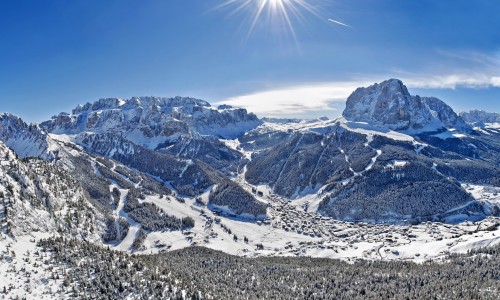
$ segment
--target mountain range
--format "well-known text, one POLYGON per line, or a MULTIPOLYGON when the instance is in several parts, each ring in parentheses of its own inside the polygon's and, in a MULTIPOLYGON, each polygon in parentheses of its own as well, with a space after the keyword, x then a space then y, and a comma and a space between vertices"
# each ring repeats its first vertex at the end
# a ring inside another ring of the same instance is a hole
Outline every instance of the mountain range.
POLYGON ((130 99, 108 98, 78 106, 69 113, 61 113, 40 124, 28 124, 12 114, 0 114, 0 156, 2 160, 0 176, 3 234, 19 237, 36 231, 79 237, 127 251, 143 251, 182 237, 186 242, 172 248, 218 240, 211 247, 231 252, 221 234, 233 234, 235 244, 241 231, 247 240, 255 231, 254 244, 259 244, 272 228, 316 238, 337 235, 323 224, 393 224, 421 224, 428 221, 456 224, 466 221, 479 222, 500 216, 500 200, 497 192, 490 190, 500 186, 500 118, 498 114, 475 111, 457 114, 451 107, 437 98, 413 96, 399 79, 392 79, 355 90, 348 98, 342 117, 334 119, 300 120, 261 119, 244 109, 223 105, 214 108, 206 101, 190 98, 135 97, 130 99), (221 226, 220 231, 213 229, 214 224, 221 226))

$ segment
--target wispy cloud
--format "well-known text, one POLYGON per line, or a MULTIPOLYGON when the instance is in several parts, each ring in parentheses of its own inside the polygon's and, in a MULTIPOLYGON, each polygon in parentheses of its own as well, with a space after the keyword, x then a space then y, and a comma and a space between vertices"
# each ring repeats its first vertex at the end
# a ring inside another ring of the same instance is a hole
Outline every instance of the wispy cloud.
POLYGON ((500 87, 500 54, 496 53, 487 53, 471 51, 460 51, 438 50, 436 52, 444 62, 435 62, 434 65, 428 66, 427 71, 420 71, 419 73, 409 72, 403 72, 401 76, 407 78, 406 82, 409 86, 417 88, 449 89, 464 88, 479 88, 500 87))
POLYGON ((483 74, 452 74, 448 75, 435 76, 433 75, 411 77, 406 80, 405 83, 408 87, 426 89, 445 89, 468 88, 479 88, 500 87, 500 77, 483 74))
POLYGON ((328 21, 335 23, 339 25, 347 27, 352 28, 351 26, 336 20, 329 18, 328 21))
POLYGON ((276 89, 257 92, 245 95, 228 98, 220 102, 239 107, 245 107, 250 111, 262 116, 281 117, 296 117, 334 115, 339 115, 346 99, 354 89, 360 86, 371 84, 371 82, 363 81, 354 81, 346 82, 336 81, 338 82, 320 83, 315 83, 296 86, 284 87, 276 89))
POLYGON ((439 55, 444 58, 448 58, 454 60, 455 64, 459 64, 463 67, 478 68, 485 69, 494 68, 498 70, 496 67, 500 66, 500 53, 493 53, 481 52, 466 50, 456 51, 439 49, 435 51, 439 55))

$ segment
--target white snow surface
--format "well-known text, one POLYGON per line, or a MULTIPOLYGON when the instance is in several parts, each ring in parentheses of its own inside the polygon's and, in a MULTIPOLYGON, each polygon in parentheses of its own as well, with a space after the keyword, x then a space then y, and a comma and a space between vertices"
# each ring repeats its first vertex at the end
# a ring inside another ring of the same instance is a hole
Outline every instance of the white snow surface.
POLYGON ((265 196, 271 205, 268 211, 269 220, 250 222, 240 219, 225 218, 218 216, 203 206, 199 206, 193 199, 185 198, 185 204, 169 197, 148 196, 145 201, 154 203, 167 212, 178 217, 192 217, 195 221, 195 227, 188 230, 169 232, 153 232, 148 234, 142 253, 155 253, 173 250, 195 245, 203 246, 241 256, 306 256, 336 258, 348 260, 357 259, 368 259, 409 260, 420 262, 430 259, 445 258, 446 254, 451 252, 464 253, 468 250, 487 245, 494 245, 500 242, 500 228, 490 232, 485 229, 495 224, 500 224, 500 219, 491 217, 482 221, 474 223, 468 221, 455 225, 429 222, 411 226, 407 225, 357 223, 336 221, 311 211, 304 211, 300 204, 318 199, 316 195, 310 195, 291 202, 280 198, 275 195, 265 196), (257 250, 257 244, 262 244, 265 250, 257 250), (248 238, 249 242, 244 243, 244 237, 248 238), (224 228, 232 230, 230 235, 224 228))
POLYGON ((34 232, 29 235, 22 236, 16 239, 4 236, 0 236, 0 290, 4 287, 8 290, 8 299, 16 299, 17 296, 20 299, 45 299, 66 298, 63 294, 59 292, 61 286, 63 282, 63 270, 49 265, 43 264, 41 256, 37 252, 36 241, 43 238, 48 238, 52 234, 34 232), (52 279, 52 275, 56 273, 60 274, 60 280, 52 279))
POLYGON ((317 120, 296 122, 284 123, 275 123, 267 122, 255 129, 263 132, 280 131, 286 132, 287 131, 310 131, 322 133, 327 133, 335 126, 339 126, 345 129, 365 135, 372 141, 374 135, 383 136, 394 140, 421 144, 414 139, 414 137, 406 133, 392 130, 385 126, 378 124, 366 122, 355 122, 346 120, 343 116, 333 120, 317 120))
POLYGON ((462 187, 472 195, 475 199, 479 201, 483 201, 491 203, 500 205, 500 187, 496 187, 491 185, 482 185, 467 183, 462 183, 462 187))

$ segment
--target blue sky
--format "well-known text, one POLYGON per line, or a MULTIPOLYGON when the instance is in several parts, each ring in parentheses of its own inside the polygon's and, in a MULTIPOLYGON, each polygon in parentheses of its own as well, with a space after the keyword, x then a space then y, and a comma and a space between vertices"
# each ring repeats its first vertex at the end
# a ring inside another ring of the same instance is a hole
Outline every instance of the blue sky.
POLYGON ((282 2, 286 7, 291 3, 299 8, 300 16, 290 15, 295 37, 280 14, 274 10, 274 17, 267 17, 267 6, 250 33, 252 21, 260 0, 248 0, 250 4, 243 10, 234 12, 244 0, 216 9, 228 0, 159 0, 155 1, 107 0, 4 0, 0 5, 0 110, 14 113, 30 121, 42 121, 61 111, 69 111, 78 104, 96 100, 102 97, 127 97, 143 95, 172 96, 178 95, 198 97, 213 103, 224 102, 247 107, 260 115, 300 117, 335 116, 340 114, 346 98, 355 87, 392 78, 402 78, 412 94, 439 96, 458 111, 476 108, 500 112, 500 2, 495 0, 405 0, 353 0, 347 1, 299 0, 312 8, 312 12, 300 7, 298 0, 270 0, 275 6, 282 2), (332 19, 350 26, 344 26, 327 20, 332 19))

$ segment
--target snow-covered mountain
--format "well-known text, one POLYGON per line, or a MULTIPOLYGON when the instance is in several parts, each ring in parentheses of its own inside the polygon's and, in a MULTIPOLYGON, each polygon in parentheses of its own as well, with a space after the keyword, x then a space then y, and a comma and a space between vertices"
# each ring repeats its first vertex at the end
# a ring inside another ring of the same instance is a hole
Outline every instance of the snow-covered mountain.
POLYGON ((242 157, 240 153, 228 147, 218 139, 234 139, 263 123, 253 114, 249 113, 244 109, 223 105, 213 109, 206 101, 197 99, 180 97, 170 98, 148 97, 136 97, 128 100, 113 98, 101 99, 93 103, 78 106, 70 113, 62 113, 39 125, 49 133, 60 135, 68 135, 111 134, 119 136, 136 145, 181 158, 192 159, 198 159, 217 169, 222 172, 228 173, 235 172, 242 157))
POLYGON ((198 99, 179 97, 171 98, 149 97, 135 97, 127 100, 112 98, 101 99, 93 103, 78 106, 70 113, 62 113, 41 125, 46 131, 57 134, 77 134, 85 132, 100 133, 113 133, 118 134, 137 144, 153 149, 160 147, 165 143, 177 141, 183 135, 195 136, 200 135, 209 135, 229 139, 233 139, 258 126, 262 123, 254 114, 248 113, 245 109, 235 108, 226 105, 214 109, 208 102, 198 99))
POLYGON ((5 113, 0 115, 0 139, 4 144, 13 149, 20 158, 33 157, 40 157, 47 158, 51 157, 47 135, 37 124, 28 124, 18 117, 11 114, 5 113))
POLYGON ((482 126, 486 124, 500 124, 500 113, 493 113, 480 110, 472 110, 468 112, 461 112, 460 115, 465 121, 471 124, 482 126))
POLYGON ((483 184, 500 185, 500 169, 492 162, 486 162, 482 159, 472 159, 453 152, 446 151, 422 141, 418 137, 382 130, 373 126, 369 131, 364 125, 361 127, 341 119, 327 122, 320 122, 303 127, 297 127, 290 133, 279 135, 275 126, 261 127, 261 133, 254 132, 255 140, 259 141, 261 137, 273 135, 278 141, 272 141, 256 147, 255 143, 242 144, 241 148, 255 151, 245 173, 246 180, 254 185, 266 184, 275 193, 307 205, 307 210, 324 214, 338 219, 379 221, 446 218, 468 211, 480 218, 488 213, 488 208, 479 205, 457 182, 465 182, 483 184))
POLYGON ((487 184, 486 185, 500 186, 499 149, 498 133, 485 135, 474 131, 448 105, 436 98, 411 96, 401 81, 393 79, 365 88, 358 88, 348 99, 344 117, 334 120, 283 124, 267 123, 252 131, 240 139, 242 148, 254 153, 246 168, 245 179, 255 185, 265 184, 275 193, 303 204, 308 210, 339 219, 381 222, 400 220, 450 220, 459 215, 469 214, 481 218, 497 211, 494 205, 476 202, 459 183, 487 184))
POLYGON ((104 215, 89 202, 85 200, 86 195, 79 181, 69 172, 60 166, 54 161, 49 161, 36 158, 20 160, 15 153, 0 141, 0 205, 2 209, 3 220, 2 233, 14 236, 30 235, 34 232, 49 233, 61 232, 71 236, 81 236, 94 241, 100 240, 98 233, 103 226, 102 221, 104 215))
POLYGON ((454 128, 462 131, 469 129, 465 123, 453 110, 453 109, 437 98, 431 97, 422 97, 410 95, 407 88, 400 80, 394 79, 375 84, 366 88, 359 88, 348 97, 345 110, 342 115, 348 120, 359 122, 370 122, 384 125, 393 130, 405 130, 411 132, 434 131, 443 128, 454 128))

